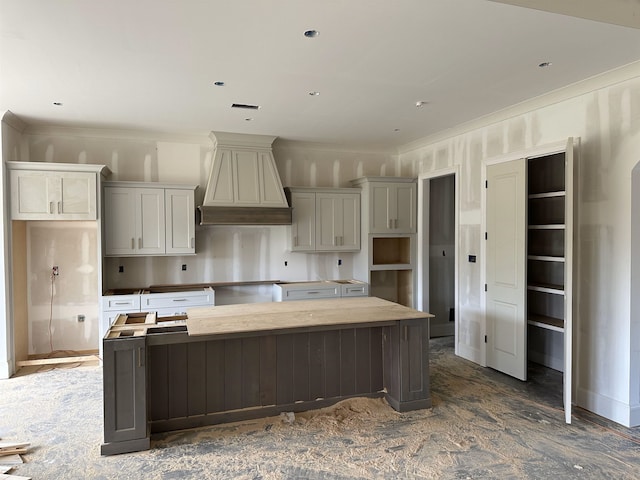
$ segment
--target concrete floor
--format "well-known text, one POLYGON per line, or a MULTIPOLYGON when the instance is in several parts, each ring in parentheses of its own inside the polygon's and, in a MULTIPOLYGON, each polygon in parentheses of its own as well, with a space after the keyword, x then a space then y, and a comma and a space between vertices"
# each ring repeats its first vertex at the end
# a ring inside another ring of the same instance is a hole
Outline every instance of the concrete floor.
POLYGON ((304 479, 436 478, 441 479, 531 478, 640 479, 640 428, 627 429, 578 409, 571 425, 564 424, 559 373, 541 368, 531 368, 530 381, 523 383, 454 356, 451 337, 431 340, 432 409, 398 415, 382 399, 352 399, 325 410, 297 414, 293 422, 278 417, 153 436, 151 451, 101 458, 99 448, 102 438, 102 370, 96 366, 56 369, 0 381, 0 439, 29 441, 33 445, 20 466, 13 473, 38 479, 173 479, 181 478, 304 479))

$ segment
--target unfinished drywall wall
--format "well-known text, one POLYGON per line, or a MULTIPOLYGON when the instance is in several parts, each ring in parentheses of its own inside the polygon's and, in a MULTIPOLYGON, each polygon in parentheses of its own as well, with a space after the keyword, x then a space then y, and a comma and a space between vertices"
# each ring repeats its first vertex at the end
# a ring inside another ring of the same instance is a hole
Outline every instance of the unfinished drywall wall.
POLYGON ((3 163, 12 160, 24 160, 22 156, 26 150, 26 145, 21 134, 25 126, 15 115, 8 111, 3 113, 0 125, 1 158, 0 179, 0 196, 3 200, 0 210, 0 248, 2 252, 0 256, 0 301, 1 308, 0 313, 0 378, 7 378, 13 374, 15 357, 13 323, 11 319, 12 312, 11 261, 11 234, 9 212, 6 200, 8 196, 6 189, 6 170, 3 163))
POLYGON ((97 239, 97 222, 69 221, 26 221, 28 296, 29 341, 29 354, 44 354, 58 350, 71 350, 75 351, 94 350, 98 343, 98 270, 96 265, 97 239), (58 267, 59 276, 52 276, 52 269, 54 265, 58 267), (79 321, 78 315, 85 316, 79 321))
MULTIPOLYGON (((614 84, 493 123, 477 123, 467 131, 448 138, 444 135, 400 156, 401 169, 415 175, 454 165, 460 165, 460 256, 481 252, 481 228, 483 213, 481 209, 481 168, 483 160, 567 140, 570 136, 582 138, 577 162, 580 174, 577 186, 579 192, 577 229, 579 239, 575 249, 575 260, 580 268, 573 288, 580 307, 575 315, 576 372, 578 405, 624 424, 640 424, 640 417, 631 415, 638 410, 638 397, 629 390, 638 375, 637 347, 640 342, 637 329, 631 330, 630 310, 631 296, 639 293, 631 291, 631 173, 638 160, 640 148, 640 68, 636 67, 626 79, 614 84), (629 339, 630 331, 636 336, 629 339)), ((479 362, 483 348, 484 314, 481 301, 483 290, 480 280, 480 265, 462 262, 459 273, 460 317, 459 340, 460 353, 479 362)))
MULTIPOLYGON (((286 246, 290 228, 283 226, 212 226, 198 227, 196 233, 196 256, 128 258, 107 258, 104 263, 104 288, 139 287, 162 284, 266 280, 312 280, 349 278, 353 276, 353 253, 327 253, 309 254, 288 252, 286 246), (342 260, 342 265, 338 266, 338 259, 342 260)), ((110 180, 140 181, 196 184, 200 186, 196 193, 196 205, 201 203, 212 160, 213 144, 207 136, 177 141, 149 137, 136 139, 129 136, 106 135, 99 131, 66 131, 62 129, 43 129, 26 134, 30 161, 105 164, 113 171, 110 180)), ((309 147, 277 141, 274 145, 274 156, 284 186, 308 186, 341 187, 350 186, 349 181, 360 176, 398 175, 397 158, 388 153, 341 151, 334 148, 309 147)))

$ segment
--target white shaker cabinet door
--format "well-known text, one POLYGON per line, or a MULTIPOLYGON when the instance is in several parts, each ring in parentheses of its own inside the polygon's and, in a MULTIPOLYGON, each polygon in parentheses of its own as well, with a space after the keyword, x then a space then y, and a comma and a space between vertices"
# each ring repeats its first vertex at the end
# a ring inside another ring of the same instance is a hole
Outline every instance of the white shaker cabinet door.
POLYGON ((96 174, 88 172, 61 172, 12 170, 10 174, 11 182, 11 203, 12 219, 17 220, 96 220, 97 216, 96 203, 96 174))
POLYGON ((194 191, 190 189, 181 190, 177 189, 167 189, 165 192, 165 214, 166 236, 166 254, 195 254, 195 210, 194 191))

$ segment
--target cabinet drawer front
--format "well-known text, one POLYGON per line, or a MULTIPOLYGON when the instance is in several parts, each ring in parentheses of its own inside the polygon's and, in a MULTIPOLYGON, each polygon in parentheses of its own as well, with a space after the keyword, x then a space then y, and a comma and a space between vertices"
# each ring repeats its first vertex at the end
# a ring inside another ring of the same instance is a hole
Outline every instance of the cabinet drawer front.
POLYGON ((175 308, 184 311, 183 309, 198 306, 214 305, 214 291, 198 291, 196 292, 162 293, 152 294, 145 294, 141 295, 141 310, 146 311, 154 311, 159 308, 175 308))
POLYGON ((283 300, 301 300, 306 299, 329 298, 340 297, 340 292, 338 286, 334 287, 329 287, 315 288, 303 289, 287 290, 283 291, 283 300))
POLYGON ((104 312, 109 311, 125 311, 140 312, 140 295, 111 295, 102 297, 102 309, 104 312))
POLYGON ((364 296, 368 296, 368 284, 347 284, 345 285, 341 285, 342 291, 342 297, 364 296))

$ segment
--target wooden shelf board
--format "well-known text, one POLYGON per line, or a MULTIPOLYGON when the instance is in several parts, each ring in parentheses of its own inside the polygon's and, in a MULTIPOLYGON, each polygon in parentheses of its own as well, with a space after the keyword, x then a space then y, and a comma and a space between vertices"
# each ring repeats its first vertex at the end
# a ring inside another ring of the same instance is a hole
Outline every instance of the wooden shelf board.
POLYGON ((528 255, 528 260, 544 261, 549 262, 560 262, 564 263, 566 258, 562 257, 550 256, 532 255, 528 255))
POLYGON ((527 323, 530 325, 536 326, 542 328, 559 332, 564 332, 564 320, 540 315, 529 315, 527 323))
POLYGON ((565 224, 537 224, 535 225, 530 225, 527 227, 531 230, 564 230, 565 228, 565 224))
POLYGON ((564 296, 564 285, 544 284, 530 284, 527 286, 528 290, 564 296))
POLYGON ((370 270, 373 271, 398 270, 413 270, 414 266, 410 264, 374 264, 370 266, 370 270))
POLYGON ((566 196, 566 192, 564 191, 557 191, 553 192, 547 192, 531 194, 528 195, 528 198, 531 199, 552 198, 555 197, 562 197, 566 196))

